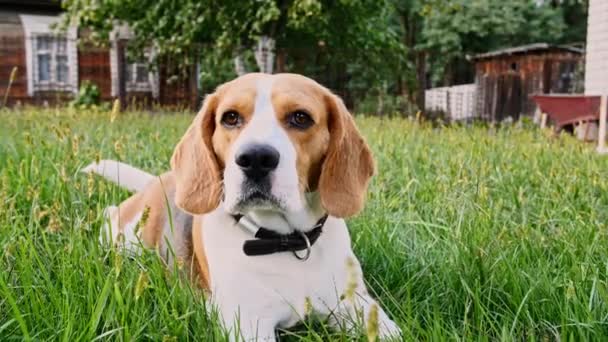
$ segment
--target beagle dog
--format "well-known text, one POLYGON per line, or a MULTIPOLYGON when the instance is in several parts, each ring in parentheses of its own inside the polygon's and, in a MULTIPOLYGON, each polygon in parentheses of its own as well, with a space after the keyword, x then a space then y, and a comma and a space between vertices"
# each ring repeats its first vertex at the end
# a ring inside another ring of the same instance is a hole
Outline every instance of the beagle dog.
POLYGON ((102 241, 119 242, 127 248, 141 246, 158 249, 168 263, 177 262, 210 294, 209 298, 234 339, 253 340, 275 340, 275 328, 290 328, 309 314, 322 315, 337 329, 351 329, 366 322, 371 315, 380 338, 400 337, 400 330, 367 292, 360 265, 352 250, 350 237, 344 219, 358 213, 363 207, 368 183, 375 170, 372 154, 341 99, 311 79, 296 74, 247 74, 225 84, 206 97, 202 108, 177 146, 171 159, 171 170, 157 177, 119 162, 107 160, 89 165, 83 171, 99 174, 137 193, 117 206, 106 209, 107 222, 102 233, 102 241))

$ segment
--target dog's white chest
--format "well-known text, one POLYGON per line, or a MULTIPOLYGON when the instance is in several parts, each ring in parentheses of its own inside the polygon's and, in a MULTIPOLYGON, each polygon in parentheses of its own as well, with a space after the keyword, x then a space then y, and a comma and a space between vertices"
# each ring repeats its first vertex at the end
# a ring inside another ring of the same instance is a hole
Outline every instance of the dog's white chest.
POLYGON ((290 252, 277 253, 263 256, 246 256, 242 249, 244 241, 253 237, 236 225, 232 217, 217 211, 203 217, 203 240, 209 266, 212 297, 225 321, 233 319, 235 315, 246 316, 252 315, 264 319, 274 321, 276 325, 283 327, 291 326, 311 313, 328 313, 335 308, 343 291, 347 276, 347 261, 351 254, 349 236, 343 221, 335 218, 328 219, 322 234, 313 247, 310 258, 306 261, 299 260, 290 252))

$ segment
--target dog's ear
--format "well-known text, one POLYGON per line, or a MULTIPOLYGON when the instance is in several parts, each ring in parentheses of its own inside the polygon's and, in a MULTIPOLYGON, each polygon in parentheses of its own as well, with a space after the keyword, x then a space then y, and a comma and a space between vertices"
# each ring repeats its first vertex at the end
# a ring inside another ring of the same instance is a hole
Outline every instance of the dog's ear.
POLYGON ((364 206, 367 187, 370 179, 374 174, 375 166, 372 154, 366 142, 359 132, 351 115, 340 98, 332 94, 327 94, 326 100, 328 111, 328 125, 330 136, 330 140, 326 156, 322 166, 319 182, 319 190, 323 207, 327 210, 330 215, 338 217, 347 217, 357 214, 364 206))
POLYGON ((171 166, 176 178, 175 202, 178 207, 192 214, 203 214, 214 210, 220 204, 222 184, 221 174, 212 144, 212 138, 215 127, 215 108, 217 104, 217 96, 209 95, 205 100, 202 108, 176 147, 171 160, 171 166))

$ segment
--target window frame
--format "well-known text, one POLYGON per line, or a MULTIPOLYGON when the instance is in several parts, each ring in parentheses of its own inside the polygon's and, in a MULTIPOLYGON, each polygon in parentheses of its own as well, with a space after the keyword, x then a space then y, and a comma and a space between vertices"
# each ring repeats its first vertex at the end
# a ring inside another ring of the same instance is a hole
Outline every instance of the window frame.
POLYGON ((58 24, 62 18, 58 15, 51 16, 47 15, 19 14, 19 19, 22 25, 24 32, 24 41, 26 64, 27 86, 27 95, 34 98, 38 92, 55 91, 76 94, 78 91, 78 84, 79 74, 77 39, 78 39, 78 31, 77 27, 73 25, 69 26, 64 34, 59 34, 53 29, 53 25, 58 24), (40 80, 39 65, 39 56, 37 43, 40 36, 50 36, 56 39, 65 39, 65 51, 58 54, 65 57, 65 66, 67 70, 64 81, 58 81, 57 58, 57 50, 53 55, 53 49, 57 49, 57 43, 52 43, 48 50, 49 58, 49 80, 40 80))
POLYGON ((40 33, 32 35, 33 66, 34 74, 34 90, 69 90, 70 84, 70 68, 68 48, 68 38, 65 36, 43 33, 40 33), (40 61, 39 57, 42 55, 49 55, 49 80, 41 80, 40 75, 40 61), (59 75, 58 68, 60 63, 58 63, 58 57, 65 57, 67 70, 64 81, 59 80, 59 75), (48 39, 48 45, 47 49, 39 49, 39 39, 48 39), (66 44, 63 52, 59 52, 59 46, 61 40, 66 44))
POLYGON ((120 77, 118 68, 118 64, 119 57, 125 62, 125 72, 130 73, 131 81, 127 82, 125 79, 125 90, 127 93, 131 92, 150 93, 155 100, 159 97, 160 83, 158 70, 150 67, 151 63, 156 55, 156 49, 153 47, 148 47, 144 53, 143 61, 130 61, 126 52, 124 56, 119 56, 120 50, 125 50, 118 48, 119 41, 127 41, 133 38, 132 32, 125 27, 119 27, 110 34, 111 45, 110 50, 111 82, 111 96, 117 98, 120 86, 119 81, 120 77), (142 66, 147 69, 146 81, 142 82, 133 82, 137 77, 137 66, 142 66))
MULTIPOLYGON (((137 61, 133 62, 126 62, 126 74, 130 74, 130 80, 125 80, 125 87, 127 92, 152 92, 152 83, 154 80, 148 66, 145 62, 137 61), (137 81, 137 79, 139 68, 145 69, 145 75, 144 73, 145 81, 137 81)), ((149 52, 144 53, 144 58, 149 60, 150 56, 149 52)), ((124 56, 126 61, 129 57, 124 56)))

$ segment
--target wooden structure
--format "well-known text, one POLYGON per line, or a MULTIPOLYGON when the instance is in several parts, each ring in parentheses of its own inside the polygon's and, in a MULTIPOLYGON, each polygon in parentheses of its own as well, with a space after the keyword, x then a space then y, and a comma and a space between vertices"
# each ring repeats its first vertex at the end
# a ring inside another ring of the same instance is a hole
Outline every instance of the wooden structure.
POLYGON ((126 56, 129 38, 128 29, 116 30, 109 47, 98 47, 88 44, 78 44, 88 33, 75 27, 69 29, 66 34, 59 34, 51 29, 52 24, 58 21, 61 10, 60 2, 49 0, 5 0, 0 8, 0 97, 4 97, 12 70, 16 67, 17 72, 7 97, 7 106, 19 104, 51 105, 71 100, 85 81, 94 84, 99 88, 103 102, 119 98, 123 104, 133 104, 144 107, 153 105, 170 106, 188 106, 195 109, 200 105, 197 83, 196 69, 179 70, 179 60, 162 59, 157 68, 149 69, 148 61, 129 61, 126 56), (119 65, 120 60, 125 66, 119 65))
MULTIPOLYGON (((600 96, 586 96, 578 94, 551 94, 549 95, 536 95, 531 96, 538 106, 541 112, 547 114, 554 124, 556 133, 558 133, 567 125, 572 125, 580 123, 584 123, 587 130, 589 127, 589 122, 598 120, 600 115, 600 96)), ((584 136, 585 140, 587 136, 585 132, 584 136)))
POLYGON ((475 63, 476 77, 476 89, 477 112, 481 119, 492 121, 501 121, 508 117, 517 119, 521 116, 532 116, 536 107, 529 95, 534 94, 569 93, 576 91, 577 71, 583 59, 583 49, 567 46, 553 46, 548 44, 540 43, 490 52, 474 56, 471 60, 475 63))

